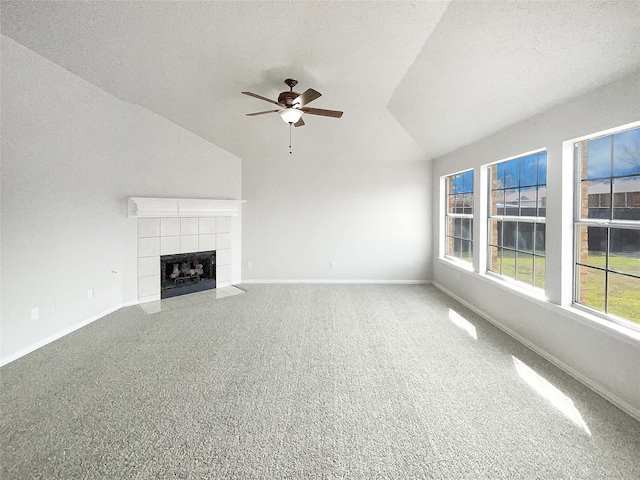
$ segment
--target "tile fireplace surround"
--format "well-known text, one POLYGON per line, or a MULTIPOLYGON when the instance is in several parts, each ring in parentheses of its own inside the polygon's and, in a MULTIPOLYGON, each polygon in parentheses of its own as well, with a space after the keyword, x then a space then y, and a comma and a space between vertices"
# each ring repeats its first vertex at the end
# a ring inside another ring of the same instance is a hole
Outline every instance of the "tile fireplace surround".
POLYGON ((142 303, 160 300, 161 293, 160 264, 160 256, 181 253, 188 253, 212 250, 216 250, 216 287, 232 286, 232 248, 239 248, 239 245, 232 245, 232 221, 239 216, 242 201, 226 200, 183 199, 157 199, 134 197, 129 200, 129 216, 137 218, 138 301, 142 303))

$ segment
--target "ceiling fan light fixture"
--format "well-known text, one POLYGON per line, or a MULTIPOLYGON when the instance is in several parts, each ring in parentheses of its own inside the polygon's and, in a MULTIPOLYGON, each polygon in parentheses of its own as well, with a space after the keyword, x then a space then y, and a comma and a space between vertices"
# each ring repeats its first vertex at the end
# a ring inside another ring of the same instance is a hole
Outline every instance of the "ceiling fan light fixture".
POLYGON ((285 108, 278 112, 282 119, 287 123, 291 124, 295 124, 301 117, 303 113, 300 109, 289 107, 285 108))

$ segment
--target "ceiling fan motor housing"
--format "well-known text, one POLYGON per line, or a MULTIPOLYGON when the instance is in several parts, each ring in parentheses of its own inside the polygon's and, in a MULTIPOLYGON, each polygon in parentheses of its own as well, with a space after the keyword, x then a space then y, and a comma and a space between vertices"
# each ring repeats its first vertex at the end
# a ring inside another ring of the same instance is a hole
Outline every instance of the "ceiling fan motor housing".
POLYGON ((300 94, 296 92, 292 91, 288 92, 282 92, 278 97, 278 102, 283 104, 287 106, 292 106, 294 101, 300 94))

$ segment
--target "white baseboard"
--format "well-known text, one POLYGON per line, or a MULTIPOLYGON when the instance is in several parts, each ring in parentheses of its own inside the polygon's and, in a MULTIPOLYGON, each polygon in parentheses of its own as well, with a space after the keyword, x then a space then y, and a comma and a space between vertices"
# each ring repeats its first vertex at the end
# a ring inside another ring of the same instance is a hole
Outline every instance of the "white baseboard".
POLYGON ((137 301, 132 301, 115 306, 108 309, 79 323, 64 329, 17 352, 7 357, 0 360, 0 367, 8 364, 44 346, 69 334, 91 323, 124 307, 136 305, 140 302, 137 301))
POLYGON ((245 279, 240 282, 240 284, 389 284, 418 285, 426 285, 432 282, 429 280, 366 280, 362 279, 358 280, 314 279, 245 279))
POLYGON ((570 375, 640 422, 640 410, 623 400, 600 385, 557 358, 540 347, 534 344, 497 320, 484 312, 449 290, 436 282, 431 282, 434 286, 442 291, 480 316, 490 323, 506 333, 566 373, 570 375))

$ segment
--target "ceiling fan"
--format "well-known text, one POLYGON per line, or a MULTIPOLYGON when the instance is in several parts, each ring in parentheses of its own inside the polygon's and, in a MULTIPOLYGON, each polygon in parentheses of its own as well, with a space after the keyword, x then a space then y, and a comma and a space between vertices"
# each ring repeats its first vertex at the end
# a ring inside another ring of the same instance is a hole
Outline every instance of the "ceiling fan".
POLYGON ((342 111, 319 109, 306 107, 307 104, 320 97, 320 93, 313 89, 308 89, 301 94, 293 91, 293 88, 297 85, 298 81, 293 79, 286 79, 285 84, 290 87, 290 91, 285 91, 280 93, 277 101, 269 99, 263 96, 250 92, 240 92, 243 94, 266 101, 273 104, 277 105, 282 108, 277 109, 246 114, 248 116, 254 116, 272 113, 278 113, 285 122, 296 127, 305 126, 302 116, 304 114, 316 115, 339 118, 343 115, 342 111))

